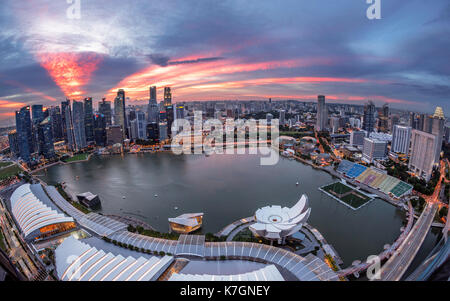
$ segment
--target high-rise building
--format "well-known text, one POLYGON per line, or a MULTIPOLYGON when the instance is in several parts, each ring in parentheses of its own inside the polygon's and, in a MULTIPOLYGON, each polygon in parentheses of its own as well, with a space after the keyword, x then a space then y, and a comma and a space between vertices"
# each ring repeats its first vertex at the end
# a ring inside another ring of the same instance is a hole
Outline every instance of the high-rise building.
POLYGON ((364 140, 366 136, 366 132, 364 131, 353 131, 350 136, 350 144, 353 146, 363 146, 364 144, 364 140))
POLYGON ((63 140, 64 136, 63 135, 63 128, 61 111, 59 106, 53 106, 48 109, 49 113, 50 120, 52 125, 52 133, 54 141, 59 141, 63 140))
POLYGON ((372 101, 369 101, 364 107, 363 127, 363 131, 364 129, 366 131, 369 136, 370 134, 370 133, 374 131, 375 123, 375 106, 372 101))
POLYGON ((409 151, 411 139, 411 127, 396 125, 394 125, 392 141, 391 147, 391 151, 396 153, 409 154, 409 151))
POLYGON ((386 133, 389 132, 389 108, 388 104, 384 104, 379 113, 379 117, 378 130, 380 132, 386 133))
POLYGON ((431 134, 435 135, 437 138, 437 146, 435 158, 435 162, 438 163, 440 160, 440 155, 442 150, 442 146, 444 135, 445 118, 444 113, 441 107, 437 107, 433 116, 431 120, 431 134))
POLYGON ((164 90, 164 102, 163 102, 165 107, 172 105, 172 97, 171 88, 169 87, 165 87, 164 90))
POLYGON ((126 116, 125 107, 125 93, 123 89, 120 89, 117 93, 117 95, 114 101, 114 121, 115 125, 118 125, 122 127, 123 131, 124 137, 127 137, 127 132, 126 134, 127 128, 126 116))
MULTIPOLYGON (((172 137, 172 133, 171 128, 175 118, 174 114, 173 105, 168 105, 170 106, 166 106, 166 115, 167 121, 168 133, 169 137, 172 137)), ((159 138, 159 134, 158 132, 158 136, 159 138)), ((158 125, 158 123, 155 124, 158 125)))
POLYGON ((370 138, 365 138, 364 141, 363 151, 363 155, 362 159, 367 162, 370 163, 377 159, 382 159, 386 158, 387 154, 387 143, 386 141, 382 141, 370 138))
POLYGON ((429 133, 432 133, 433 118, 434 117, 426 114, 424 114, 423 117, 423 124, 422 131, 429 133))
POLYGON ((72 111, 70 104, 70 100, 68 98, 67 100, 62 102, 61 106, 62 110, 63 125, 63 129, 65 136, 65 141, 68 149, 72 151, 76 149, 73 124, 72 111))
POLYGON ((445 128, 444 133, 445 131, 445 143, 448 144, 450 143, 450 125, 446 125, 445 128))
POLYGON ((20 156, 19 145, 19 141, 18 137, 17 130, 13 130, 8 133, 8 138, 10 149, 11 154, 13 158, 17 158, 20 156))
POLYGON ((286 112, 285 110, 281 110, 280 109, 279 114, 280 125, 285 125, 286 123, 286 112))
POLYGON ((417 130, 412 130, 411 139, 411 148, 409 164, 409 169, 415 173, 419 177, 423 178, 427 181, 430 180, 435 162, 435 158, 437 146, 437 137, 432 134, 417 130))
POLYGON ((107 126, 107 121, 104 115, 102 114, 95 114, 94 117, 94 139, 97 146, 106 146, 107 140, 106 128, 107 126))
POLYGON ((147 134, 147 138, 150 142, 157 143, 159 142, 159 136, 160 138, 159 131, 159 124, 155 123, 149 123, 146 128, 147 134))
POLYGON ((338 132, 340 125, 340 118, 338 117, 331 117, 330 120, 330 127, 332 131, 333 134, 338 132))
POLYGON ((156 86, 151 86, 149 89, 149 104, 157 104, 157 90, 156 86))
POLYGON ((271 121, 273 120, 273 114, 269 113, 267 114, 266 115, 266 121, 268 125, 271 125, 271 121))
POLYGON ((131 139, 139 139, 141 140, 146 139, 146 128, 145 113, 141 111, 138 111, 134 114, 136 115, 134 119, 130 122, 131 128, 131 139))
POLYGON ((118 143, 122 144, 124 139, 122 138, 124 137, 123 130, 122 126, 118 125, 113 125, 106 128, 107 141, 107 145, 113 145, 118 143))
POLYGON ((85 122, 84 120, 85 126, 85 134, 87 143, 94 142, 94 135, 93 114, 93 108, 92 97, 89 97, 84 99, 84 108, 85 122))
POLYGON ((33 124, 37 124, 41 123, 44 119, 43 105, 38 104, 36 105, 32 105, 31 108, 32 116, 32 120, 33 124))
POLYGON ((149 92, 149 101, 147 115, 148 115, 147 119, 147 123, 159 122, 159 108, 157 102, 157 91, 155 86, 151 86, 149 92))
POLYGON ((112 118, 111 109, 111 102, 106 100, 104 97, 100 103, 99 101, 99 107, 98 112, 104 116, 106 124, 106 126, 110 126, 112 123, 112 121, 111 116, 112 118))
POLYGON ((168 139, 168 132, 167 123, 163 122, 165 123, 159 123, 159 141, 164 141, 168 139))
POLYGON ((34 151, 33 142, 33 138, 32 123, 30 115, 30 106, 26 106, 15 112, 16 120, 16 126, 18 138, 18 142, 20 158, 27 163, 31 163, 31 155, 34 151))
POLYGON ((328 119, 328 110, 327 106, 325 102, 325 96, 321 95, 318 96, 317 110, 317 114, 316 118, 317 118, 316 126, 316 130, 319 131, 324 131, 327 129, 328 119))
POLYGON ((72 109, 73 111, 72 116, 73 130, 75 141, 75 149, 79 151, 87 146, 85 126, 85 120, 84 107, 82 102, 74 101, 73 102, 72 109))
POLYGON ((50 159, 54 157, 55 157, 54 141, 53 138, 52 125, 51 118, 47 116, 38 126, 39 149, 39 155, 43 155, 45 159, 50 159))

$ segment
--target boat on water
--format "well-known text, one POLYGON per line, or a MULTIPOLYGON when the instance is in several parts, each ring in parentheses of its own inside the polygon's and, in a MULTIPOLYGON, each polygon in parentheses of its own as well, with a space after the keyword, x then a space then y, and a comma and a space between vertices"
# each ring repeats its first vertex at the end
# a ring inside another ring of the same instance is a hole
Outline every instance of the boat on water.
POLYGON ((155 194, 154 197, 158 197, 158 194, 155 194))
POLYGON ((178 210, 178 207, 176 206, 173 208, 176 210, 178 210))
POLYGON ((299 184, 299 182, 296 182, 296 186, 300 185, 299 184))
POLYGON ((124 196, 122 196, 122 199, 126 199, 126 197, 124 196))

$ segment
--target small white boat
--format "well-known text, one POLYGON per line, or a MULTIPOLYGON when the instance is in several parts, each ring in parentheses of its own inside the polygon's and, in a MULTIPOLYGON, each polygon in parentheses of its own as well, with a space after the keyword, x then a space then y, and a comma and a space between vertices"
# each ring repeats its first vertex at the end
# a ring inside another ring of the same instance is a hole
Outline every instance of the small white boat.
POLYGON ((127 197, 123 196, 122 195, 122 199, 125 199, 127 197))
POLYGON ((155 194, 154 197, 158 197, 158 194, 155 194))
POLYGON ((176 206, 173 208, 176 210, 178 210, 178 207, 176 206))
POLYGON ((299 182, 296 182, 296 186, 300 185, 299 184, 299 182))

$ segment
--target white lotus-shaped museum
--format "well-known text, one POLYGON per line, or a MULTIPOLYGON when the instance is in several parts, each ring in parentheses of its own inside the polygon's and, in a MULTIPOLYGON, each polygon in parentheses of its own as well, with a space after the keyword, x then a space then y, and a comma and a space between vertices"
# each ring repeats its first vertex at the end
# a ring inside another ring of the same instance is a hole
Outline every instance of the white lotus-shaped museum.
POLYGON ((261 208, 256 211, 255 217, 256 223, 250 226, 249 228, 255 236, 263 237, 270 240, 278 240, 279 243, 283 243, 285 238, 299 231, 310 215, 311 208, 308 208, 308 199, 306 195, 302 195, 299 201, 291 208, 276 206, 269 206, 261 208))

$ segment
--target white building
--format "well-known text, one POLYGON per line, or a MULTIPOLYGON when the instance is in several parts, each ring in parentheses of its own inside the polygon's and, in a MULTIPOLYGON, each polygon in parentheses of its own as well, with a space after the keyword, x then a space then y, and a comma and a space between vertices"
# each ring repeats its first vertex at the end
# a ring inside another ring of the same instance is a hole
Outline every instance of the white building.
POLYGON ((301 199, 291 208, 276 206, 269 206, 258 209, 255 215, 256 223, 250 226, 249 228, 255 236, 263 237, 269 240, 276 240, 280 243, 284 243, 285 238, 299 231, 310 215, 311 210, 308 206, 308 199, 306 195, 302 195, 301 199))
POLYGON ((419 177, 423 178, 428 181, 431 177, 434 165, 435 165, 435 156, 437 147, 438 140, 435 135, 417 130, 412 130, 411 141, 411 149, 409 165, 409 169, 413 172, 419 177))
POLYGON ((410 143, 411 139, 411 127, 398 125, 395 125, 393 129, 393 136, 392 140, 391 151, 396 153, 409 154, 410 143))
POLYGON ((385 141, 380 141, 375 139, 369 138, 365 138, 364 141, 363 151, 363 155, 362 159, 367 162, 370 163, 377 159, 385 159, 387 155, 387 142, 385 141))

